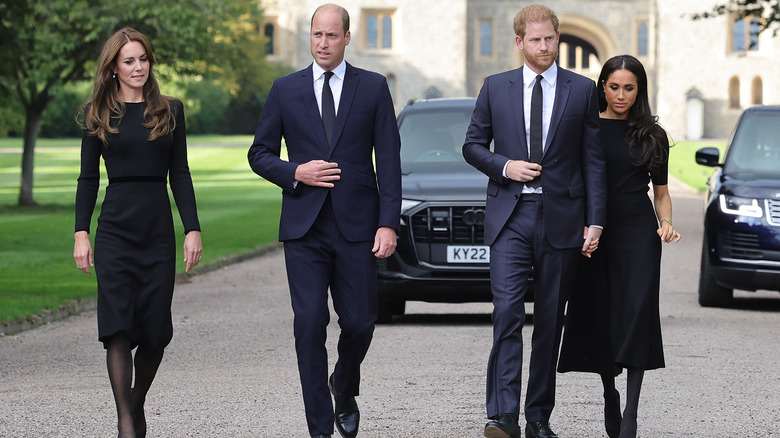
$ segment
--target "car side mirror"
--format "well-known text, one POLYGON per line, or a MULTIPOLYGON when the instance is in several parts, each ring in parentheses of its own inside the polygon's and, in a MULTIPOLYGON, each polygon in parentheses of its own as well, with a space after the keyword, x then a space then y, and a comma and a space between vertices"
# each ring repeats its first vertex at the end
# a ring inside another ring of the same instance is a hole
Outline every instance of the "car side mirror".
POLYGON ((705 147, 696 151, 695 158, 696 163, 700 164, 705 166, 712 167, 718 166, 719 162, 719 150, 714 147, 705 147))

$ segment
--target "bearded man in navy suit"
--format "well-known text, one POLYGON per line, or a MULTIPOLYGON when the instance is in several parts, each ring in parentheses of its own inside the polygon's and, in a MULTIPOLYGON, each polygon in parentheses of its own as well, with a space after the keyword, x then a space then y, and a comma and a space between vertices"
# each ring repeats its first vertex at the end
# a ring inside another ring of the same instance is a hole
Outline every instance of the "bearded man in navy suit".
POLYGON ((346 10, 332 3, 319 7, 313 14, 310 33, 311 52, 315 62, 307 68, 275 81, 265 104, 248 157, 254 172, 284 189, 279 236, 284 245, 285 259, 294 317, 294 335, 309 434, 315 437, 331 437, 335 420, 340 435, 350 438, 357 436, 360 416, 355 397, 359 394, 360 366, 369 348, 377 315, 376 258, 386 258, 394 252, 400 223, 401 188, 400 141, 393 103, 385 78, 379 74, 356 68, 344 61, 344 51, 350 41, 349 16, 346 10), (325 344, 329 319, 328 290, 329 288, 341 331, 338 343, 338 356, 333 373, 328 377, 328 359, 325 344), (286 142, 288 160, 280 159, 282 136, 286 142))
POLYGON ((521 10, 514 19, 515 43, 524 54, 524 67, 487 77, 480 92, 463 147, 464 159, 489 177, 485 217, 485 243, 490 246, 491 283, 493 296, 493 344, 488 364, 486 397, 488 421, 483 434, 491 438, 520 437, 519 414, 523 341, 521 331, 525 320, 524 299, 532 267, 535 282, 532 347, 525 404, 526 438, 557 437, 548 425, 555 399, 555 373, 566 301, 569 296, 580 252, 587 256, 596 249, 605 219, 606 189, 604 156, 598 136, 598 102, 594 81, 558 67, 555 63, 559 38, 559 22, 553 11, 544 6, 532 5, 521 10))

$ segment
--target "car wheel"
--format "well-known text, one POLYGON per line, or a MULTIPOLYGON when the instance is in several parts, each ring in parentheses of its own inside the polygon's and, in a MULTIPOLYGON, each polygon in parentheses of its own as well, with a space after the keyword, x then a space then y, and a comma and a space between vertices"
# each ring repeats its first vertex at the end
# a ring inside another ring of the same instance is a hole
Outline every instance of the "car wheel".
POLYGON ((703 307, 730 307, 733 301, 733 289, 727 288, 717 284, 711 273, 710 258, 708 254, 708 248, 705 240, 702 247, 702 255, 700 272, 699 291, 699 304, 703 307))
POLYGON ((403 315, 405 312, 405 301, 400 301, 380 300, 378 306, 378 315, 376 323, 379 324, 387 324, 392 323, 392 317, 395 315, 403 315))

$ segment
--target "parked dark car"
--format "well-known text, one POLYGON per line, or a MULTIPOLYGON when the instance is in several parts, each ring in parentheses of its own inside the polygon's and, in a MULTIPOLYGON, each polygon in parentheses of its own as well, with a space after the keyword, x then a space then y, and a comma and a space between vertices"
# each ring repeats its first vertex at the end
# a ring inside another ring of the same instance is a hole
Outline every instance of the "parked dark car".
POLYGON ((718 149, 709 146, 696 151, 696 163, 716 168, 708 181, 708 188, 705 200, 705 215, 699 290, 699 303, 703 306, 729 307, 733 300, 733 289, 754 291, 760 289, 780 291, 780 106, 759 106, 746 109, 741 116, 729 142, 724 159, 721 164, 718 149))
POLYGON ((389 323, 394 315, 404 314, 407 300, 456 303, 467 302, 488 302, 492 300, 489 276, 489 247, 484 244, 484 210, 488 177, 465 162, 462 153, 462 147, 476 100, 472 98, 436 99, 411 101, 399 114, 398 121, 402 145, 401 158, 403 177, 403 196, 400 231, 397 248, 393 256, 379 261, 378 271, 379 313, 378 323, 389 323))

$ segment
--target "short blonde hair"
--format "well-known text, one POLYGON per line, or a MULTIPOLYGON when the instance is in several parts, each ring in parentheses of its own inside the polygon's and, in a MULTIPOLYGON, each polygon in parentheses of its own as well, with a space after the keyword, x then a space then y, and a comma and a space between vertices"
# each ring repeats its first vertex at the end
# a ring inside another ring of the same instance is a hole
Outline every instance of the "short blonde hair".
POLYGON ((526 26, 528 22, 537 22, 551 21, 554 28, 555 32, 559 32, 559 20, 555 13, 548 7, 541 5, 530 5, 520 10, 515 16, 513 26, 516 35, 524 38, 526 31, 526 26))

